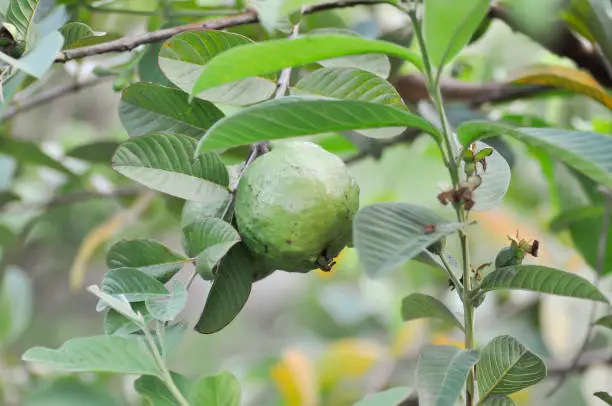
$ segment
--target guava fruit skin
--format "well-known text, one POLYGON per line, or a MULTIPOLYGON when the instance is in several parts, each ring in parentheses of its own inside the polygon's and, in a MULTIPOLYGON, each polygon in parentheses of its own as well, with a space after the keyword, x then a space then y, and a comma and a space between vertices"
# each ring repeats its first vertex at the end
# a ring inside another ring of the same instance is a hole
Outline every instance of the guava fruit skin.
POLYGON ((307 272, 321 267, 318 261, 328 262, 339 254, 349 241, 352 234, 352 221, 359 207, 359 187, 348 171, 343 161, 335 155, 310 142, 287 142, 276 146, 269 152, 255 160, 245 171, 236 190, 235 213, 237 228, 245 243, 253 253, 264 258, 271 267, 289 272, 307 272))

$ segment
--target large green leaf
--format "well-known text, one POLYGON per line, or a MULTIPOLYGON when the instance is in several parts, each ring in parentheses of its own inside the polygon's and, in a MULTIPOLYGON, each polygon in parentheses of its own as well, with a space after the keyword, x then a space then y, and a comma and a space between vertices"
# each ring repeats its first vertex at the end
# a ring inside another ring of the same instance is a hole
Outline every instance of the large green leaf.
POLYGON ((478 361, 480 355, 474 350, 467 351, 451 346, 431 346, 424 349, 419 357, 416 369, 416 384, 420 406, 443 406, 454 405, 459 396, 467 378, 469 372, 478 361))
POLYGON ((138 137, 153 132, 170 132, 189 136, 198 139, 202 137, 208 128, 225 115, 210 102, 198 99, 189 104, 187 94, 181 90, 150 83, 140 82, 132 85, 122 91, 121 103, 119 107, 119 116, 130 137, 138 137))
POLYGON ((429 57, 435 67, 441 68, 459 53, 462 48, 466 45, 479 26, 488 11, 490 0, 465 0, 459 1, 437 0, 425 0, 425 6, 423 26, 425 40, 429 57))
POLYGON ((389 42, 373 40, 347 35, 313 35, 294 39, 280 39, 254 43, 231 49, 218 55, 205 65, 200 73, 190 94, 196 95, 203 91, 217 86, 253 76, 262 75, 289 67, 301 66, 340 56, 371 54, 380 53, 398 57, 406 60, 421 68, 422 64, 420 57, 408 49, 389 42))
POLYGON ((213 270, 230 249, 241 240, 239 233, 228 223, 216 217, 210 217, 197 221, 193 222, 183 228, 183 244, 188 255, 192 257, 197 257, 196 262, 196 268, 199 274, 205 279, 212 279, 213 275, 213 270))
POLYGON ((496 337, 482 349, 477 371, 477 378, 479 392, 482 399, 494 394, 511 394, 533 385, 544 379, 547 373, 544 361, 529 350, 513 337, 505 335, 496 337))
MULTIPOLYGON (((373 54, 353 55, 322 60, 318 61, 318 64, 325 67, 347 67, 358 68, 372 73, 382 78, 388 78, 391 70, 391 64, 388 56, 380 53, 371 53, 373 54)), ((333 27, 325 27, 316 29, 309 31, 307 35, 328 35, 339 34, 360 37, 359 33, 345 28, 333 27)))
POLYGON ((431 124, 406 110, 380 104, 351 100, 324 100, 316 98, 288 96, 254 105, 221 120, 216 123, 199 142, 197 151, 207 151, 219 149, 226 149, 259 141, 311 135, 329 132, 390 127, 414 127, 435 135, 437 131, 431 124))
POLYGON ((348 67, 335 67, 333 68, 323 68, 306 75, 299 80, 291 90, 297 94, 308 94, 331 98, 349 100, 356 100, 383 104, 400 108, 406 108, 401 97, 397 91, 389 82, 370 72, 361 69, 348 67))
POLYGON ((16 31, 15 39, 19 41, 26 41, 29 36, 29 31, 33 25, 34 16, 39 3, 39 0, 10 0, 6 15, 6 22, 14 26, 16 31))
POLYGON ((161 297, 170 294, 161 282, 135 268, 118 268, 111 270, 105 275, 101 285, 102 292, 115 296, 118 295, 124 295, 126 299, 131 302, 136 301, 141 301, 151 297, 161 297))
MULTIPOLYGON (((190 31, 174 36, 164 43, 159 53, 159 65, 162 71, 169 80, 187 93, 191 93, 196 80, 202 71, 215 56, 233 48, 252 43, 250 39, 244 36, 234 33, 218 31, 190 31)), ((273 95, 276 87, 274 75, 267 77, 244 77, 243 80, 232 83, 226 83, 197 92, 197 98, 232 105, 249 105, 266 99, 273 95)))
POLYGON ((200 154, 194 160, 196 140, 183 135, 162 133, 154 133, 124 142, 118 149, 113 158, 112 167, 121 174, 146 186, 164 193, 184 199, 198 201, 204 203, 218 201, 229 194, 227 187, 229 180, 226 168, 217 154, 213 153, 200 154))
POLYGON ((59 162, 43 152, 36 143, 7 137, 0 137, 0 150, 3 154, 11 156, 17 159, 20 163, 47 167, 68 175, 74 175, 72 172, 59 162))
POLYGON ((597 133, 574 131, 550 128, 521 128, 517 129, 504 125, 495 123, 474 121, 465 123, 458 127, 457 132, 462 145, 468 145, 480 139, 494 136, 505 135, 515 138, 533 147, 542 149, 553 157, 562 161, 591 178, 596 182, 607 187, 612 187, 612 137, 597 133))
POLYGON ((194 405, 236 406, 240 406, 241 396, 241 391, 240 384, 236 377, 230 373, 226 372, 221 372, 220 374, 199 378, 191 387, 188 397, 189 402, 194 405))
MULTIPOLYGON (((143 375, 134 382, 134 388, 138 393, 149 401, 151 406, 181 406, 168 389, 164 382, 160 379, 154 376, 143 375)), ((183 376, 175 372, 171 372, 171 376, 175 384, 184 396, 187 396, 193 383, 183 376)))
POLYGON ((510 289, 514 290, 519 289, 570 297, 579 298, 608 303, 606 297, 592 284, 581 276, 556 269, 537 265, 516 265, 497 269, 484 277, 480 285, 481 291, 485 292, 495 290, 510 289))
POLYGON ((41 347, 32 347, 21 356, 23 361, 47 365, 59 370, 73 372, 106 372, 128 374, 147 374, 161 377, 161 373, 149 351, 143 338, 132 337, 128 338, 105 335, 75 338, 67 341, 59 349, 53 349, 41 347))
POLYGON ((450 222, 423 207, 407 203, 385 202, 364 207, 357 213, 354 224, 353 241, 358 253, 361 263, 367 274, 373 277, 384 273, 402 264, 418 255, 433 243, 461 228, 461 224, 450 222), (428 228, 433 225, 435 229, 432 233, 428 228))
POLYGON ((185 256, 175 252, 158 241, 150 239, 138 239, 136 240, 121 240, 114 244, 109 250, 107 254, 106 262, 109 269, 126 268, 135 268, 164 283, 171 279, 182 267, 186 261, 185 256))
POLYGON ((435 318, 443 320, 463 330, 462 324, 452 312, 438 299, 429 295, 418 293, 413 293, 403 299, 401 308, 402 320, 407 321, 423 318, 435 318))
POLYGON ((7 347, 22 335, 29 324, 32 316, 33 300, 33 293, 31 281, 25 272, 21 269, 14 266, 9 266, 4 272, 2 288, 0 295, 0 343, 3 347, 7 347))
POLYGON ((397 405, 405 399, 410 393, 412 389, 409 387, 395 387, 374 394, 362 399, 352 406, 370 406, 393 405, 397 405))
POLYGON ((243 308, 250 294, 253 281, 253 258, 245 247, 241 244, 236 244, 221 261, 201 315, 194 329, 200 333, 207 334, 218 332, 229 324, 243 308))
POLYGON ((78 41, 84 38, 89 37, 94 35, 93 30, 88 25, 81 22, 71 22, 61 27, 59 31, 64 38, 64 42, 63 49, 69 49, 78 41))
POLYGON ((150 297, 145 299, 146 306, 149 312, 154 319, 166 322, 174 319, 183 309, 186 303, 187 297, 187 293, 185 285, 175 280, 173 284, 172 292, 169 296, 153 298, 150 297))

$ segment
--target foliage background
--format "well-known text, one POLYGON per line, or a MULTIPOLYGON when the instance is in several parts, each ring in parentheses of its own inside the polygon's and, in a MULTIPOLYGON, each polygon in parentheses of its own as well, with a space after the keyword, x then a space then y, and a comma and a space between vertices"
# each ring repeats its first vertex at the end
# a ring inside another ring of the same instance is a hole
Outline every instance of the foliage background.
MULTIPOLYGON (((18 165, 15 157, 0 154, 0 190, 10 190, 21 197, 21 202, 0 208, 0 222, 17 227, 29 218, 40 216, 12 261, 24 271, 31 285, 30 297, 24 293, 20 317, 29 318, 20 337, 1 348, 0 381, 5 404, 35 406, 78 403, 80 394, 73 385, 79 385, 90 404, 124 404, 135 399, 129 378, 89 374, 77 378, 27 366, 20 361, 20 354, 33 345, 56 347, 73 336, 101 333, 101 315, 95 312, 95 298, 82 287, 100 281, 105 270, 104 250, 121 238, 152 237, 181 250, 176 202, 157 195, 143 212, 114 223, 108 222, 116 213, 126 213, 134 199, 133 184, 110 169, 108 162, 112 150, 100 148, 96 151, 97 164, 65 157, 72 148, 97 142, 120 142, 128 138, 117 116, 119 94, 111 89, 110 80, 18 115, 2 131, 15 139, 33 141, 45 152, 81 174, 74 180, 43 165, 18 165), (66 202, 60 197, 87 189, 102 192, 120 191, 124 196, 99 197, 85 196, 82 200, 66 202), (84 253, 83 243, 89 239, 97 244, 91 257, 75 267, 75 258, 84 253)), ((190 377, 229 369, 240 379, 248 405, 348 405, 369 392, 375 392, 387 385, 412 385, 414 358, 425 343, 461 343, 460 335, 433 321, 402 322, 399 310, 403 296, 416 291, 440 295, 440 287, 446 285, 443 274, 411 261, 383 278, 372 280, 364 275, 353 249, 346 249, 331 275, 316 271, 307 275, 277 273, 257 284, 244 310, 229 327, 216 336, 187 333, 170 365, 190 377)), ((542 253, 537 263, 571 271, 593 280, 593 273, 564 233, 554 235, 548 226, 560 203, 551 200, 546 182, 531 152, 518 143, 508 142, 514 158, 511 188, 502 207, 476 215, 481 226, 472 238, 474 263, 489 261, 507 241, 505 236, 519 230, 523 237, 542 241, 542 253)), ((506 304, 489 301, 477 312, 477 341, 484 344, 494 336, 510 332, 542 357, 553 360, 551 365, 567 360, 578 350, 587 327, 590 302, 512 291, 506 304)), ((398 200, 432 206, 445 173, 432 141, 420 137, 415 143, 386 148, 379 160, 367 158, 349 165, 361 188, 361 205, 398 200)), ((454 67, 462 80, 478 83, 504 80, 519 68, 541 63, 571 66, 571 62, 557 57, 496 20, 484 37, 461 54, 454 67)), ((581 95, 509 102, 489 108, 485 113, 495 116, 512 114, 527 120, 536 117, 557 127, 590 130, 612 135, 612 119, 608 109, 581 95)), ((600 401, 589 396, 595 390, 612 391, 612 368, 598 364, 569 379, 555 397, 543 399, 554 379, 512 396, 518 405, 597 405, 600 401)), ((347 26, 364 35, 382 37, 400 34, 407 21, 390 7, 380 6, 327 12, 308 17, 306 27, 327 26, 340 17, 347 26)), ((156 19, 125 14, 95 12, 93 3, 74 8, 97 30, 122 34, 141 32, 156 19)), ((42 90, 84 75, 96 65, 117 63, 124 55, 115 54, 57 66, 36 88, 42 90)), ((209 285, 198 279, 192 287, 183 317, 192 324, 197 318, 209 285)), ((318 138, 324 146, 347 155, 358 148, 337 138, 318 138)), ((128 10, 156 10, 157 2, 126 0, 116 7, 128 10)), ((611 333, 598 329, 591 349, 610 347, 611 333)), ((450 108, 451 115, 470 117, 479 114, 458 103, 450 108)), ((461 309, 454 295, 449 290, 442 293, 451 309, 461 309)), ((236 32, 266 34, 254 25, 232 29, 236 32)), ((225 5, 183 2, 186 10, 225 5)), ((606 295, 612 292, 609 277, 600 288, 606 295)), ((5 309, 0 325, 9 317, 5 309)))

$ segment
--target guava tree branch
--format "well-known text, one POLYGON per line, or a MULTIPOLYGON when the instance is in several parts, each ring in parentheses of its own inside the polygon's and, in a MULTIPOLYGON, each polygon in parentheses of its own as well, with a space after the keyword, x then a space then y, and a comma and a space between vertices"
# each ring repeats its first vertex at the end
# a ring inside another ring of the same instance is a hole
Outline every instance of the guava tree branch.
POLYGON ((2 120, 7 120, 20 113, 24 112, 62 97, 96 85, 112 78, 112 76, 104 76, 102 77, 94 77, 86 80, 76 81, 47 90, 29 98, 22 100, 15 100, 2 115, 2 120))
MULTIPOLYGON (((232 16, 208 20, 149 32, 139 35, 125 37, 115 40, 95 45, 76 48, 60 52, 56 58, 55 62, 66 62, 72 60, 90 56, 113 52, 124 52, 129 51, 141 45, 164 41, 173 36, 187 31, 204 30, 219 30, 242 25, 258 23, 259 19, 255 11, 250 11, 245 13, 232 16)), ((389 1, 379 0, 356 0, 352 1, 341 0, 304 7, 303 14, 312 14, 321 11, 365 5, 389 4, 389 1)))

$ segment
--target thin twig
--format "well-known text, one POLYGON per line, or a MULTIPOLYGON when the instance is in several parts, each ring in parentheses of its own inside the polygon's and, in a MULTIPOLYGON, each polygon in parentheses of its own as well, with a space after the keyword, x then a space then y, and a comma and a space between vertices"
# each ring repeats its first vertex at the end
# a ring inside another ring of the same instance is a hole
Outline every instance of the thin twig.
MULTIPOLYGON (((219 30, 249 24, 254 24, 260 22, 255 11, 250 11, 243 14, 220 18, 168 28, 137 35, 124 37, 116 40, 94 45, 67 50, 60 52, 56 58, 55 62, 66 62, 70 60, 96 55, 114 52, 124 52, 129 51, 141 45, 163 41, 173 36, 187 31, 206 30, 219 30)), ((314 5, 310 6, 304 8, 303 14, 310 14, 328 10, 351 7, 362 5, 390 4, 385 0, 358 0, 354 1, 339 1, 314 5)))
POLYGON ((58 86, 38 94, 22 101, 15 101, 5 112, 2 116, 2 120, 7 120, 18 114, 29 110, 69 94, 75 93, 83 89, 91 87, 110 79, 113 76, 102 76, 80 81, 76 81, 66 85, 58 86))
MULTIPOLYGON (((601 229, 598 241, 598 245, 596 269, 596 276, 594 285, 598 287, 605 264, 607 242, 610 225, 610 220, 612 212, 612 191, 605 189, 601 189, 605 199, 604 204, 604 212, 601 229)), ((579 350, 578 351, 570 364, 569 371, 573 370, 577 365, 589 342, 593 331, 596 314, 597 302, 593 302, 591 305, 588 328, 579 350)), ((567 377, 567 374, 561 374, 558 382, 545 396, 550 397, 560 389, 567 377)))

